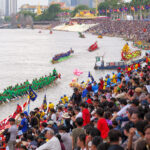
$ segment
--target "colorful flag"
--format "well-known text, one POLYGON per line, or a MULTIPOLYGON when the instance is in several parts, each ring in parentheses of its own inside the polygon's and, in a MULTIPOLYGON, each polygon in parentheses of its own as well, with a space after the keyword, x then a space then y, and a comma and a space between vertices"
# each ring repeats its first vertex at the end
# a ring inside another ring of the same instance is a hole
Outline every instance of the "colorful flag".
POLYGON ((93 84, 94 80, 94 79, 90 72, 88 74, 89 79, 90 77, 92 81, 93 84))
POLYGON ((33 101, 35 101, 37 97, 37 95, 32 89, 30 85, 29 87, 29 99, 33 101))
POLYGON ((22 108, 18 103, 17 106, 16 110, 13 115, 12 117, 15 118, 18 114, 22 112, 22 108))
POLYGON ((47 109, 47 106, 46 95, 44 96, 43 105, 43 109, 45 113, 47 109))
POLYGON ((123 10, 123 8, 119 8, 120 12, 124 11, 123 10))
POLYGON ((141 6, 141 10, 144 10, 144 6, 141 6))
POLYGON ((113 12, 116 12, 116 9, 113 9, 113 12))
POLYGON ((136 9, 133 7, 131 7, 131 10, 134 11, 136 9))

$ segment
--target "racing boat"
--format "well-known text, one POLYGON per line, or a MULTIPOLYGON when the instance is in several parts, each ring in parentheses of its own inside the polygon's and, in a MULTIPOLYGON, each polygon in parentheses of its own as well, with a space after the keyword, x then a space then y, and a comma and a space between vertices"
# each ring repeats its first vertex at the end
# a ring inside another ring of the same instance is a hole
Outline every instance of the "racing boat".
POLYGON ((85 38, 85 35, 83 33, 79 32, 79 37, 81 38, 85 38))
POLYGON ((98 45, 96 41, 94 44, 89 47, 88 51, 90 52, 94 51, 98 49, 98 45))
POLYGON ((102 35, 98 35, 98 38, 103 38, 102 35))
POLYGON ((70 50, 65 53, 61 53, 54 56, 51 61, 52 63, 53 64, 61 62, 68 59, 69 58, 73 57, 72 56, 71 54, 75 53, 74 52, 72 49, 70 50))
POLYGON ((138 50, 131 52, 130 48, 129 48, 128 44, 129 43, 125 44, 121 52, 121 56, 123 61, 128 61, 136 58, 140 56, 141 56, 141 52, 142 51, 138 50))
POLYGON ((53 34, 52 30, 50 30, 50 34, 53 34))

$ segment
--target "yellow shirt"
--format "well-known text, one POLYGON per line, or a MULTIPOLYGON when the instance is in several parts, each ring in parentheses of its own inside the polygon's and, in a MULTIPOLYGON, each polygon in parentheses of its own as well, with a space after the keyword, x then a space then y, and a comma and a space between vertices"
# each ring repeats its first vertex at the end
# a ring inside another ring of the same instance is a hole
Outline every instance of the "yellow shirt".
POLYGON ((115 83, 116 83, 116 75, 114 73, 112 77, 112 82, 115 83))
POLYGON ((65 102, 64 98, 61 98, 62 103, 65 104, 65 102))
POLYGON ((43 118, 45 115, 45 113, 43 112, 40 113, 40 118, 43 118))
POLYGON ((69 100, 67 96, 63 96, 65 97, 63 98, 66 104, 67 103, 68 103, 69 100))
POLYGON ((128 71, 131 71, 131 68, 128 68, 128 71))
POLYGON ((48 105, 49 109, 54 109, 54 105, 55 104, 51 103, 48 105))
POLYGON ((138 67, 138 64, 135 64, 135 68, 137 71, 138 67))

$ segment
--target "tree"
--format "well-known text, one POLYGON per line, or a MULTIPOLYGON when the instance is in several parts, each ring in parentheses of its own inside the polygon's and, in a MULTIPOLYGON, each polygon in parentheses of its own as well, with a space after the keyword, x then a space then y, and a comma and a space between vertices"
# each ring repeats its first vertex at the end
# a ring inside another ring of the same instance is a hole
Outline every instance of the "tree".
POLYGON ((14 28, 17 24, 17 21, 16 16, 17 15, 13 14, 11 16, 11 24, 14 28))
POLYGON ((18 20, 18 24, 19 24, 24 27, 25 27, 25 18, 23 14, 19 14, 18 20))
POLYGON ((26 18, 26 16, 31 16, 33 19, 35 17, 35 13, 34 13, 30 11, 20 11, 19 14, 23 14, 26 18))
POLYGON ((35 19, 37 21, 47 20, 47 21, 51 20, 55 20, 57 17, 57 13, 58 15, 61 11, 60 5, 58 4, 52 4, 54 5, 50 5, 50 7, 46 10, 44 11, 42 15, 36 16, 35 19))
POLYGON ((74 10, 71 15, 74 16, 81 10, 89 10, 90 8, 86 5, 78 5, 74 10))
POLYGON ((25 19, 26 23, 26 25, 28 25, 33 26, 33 21, 31 16, 27 16, 25 19))
POLYGON ((6 22, 10 22, 11 21, 11 17, 9 16, 5 16, 4 21, 6 22))

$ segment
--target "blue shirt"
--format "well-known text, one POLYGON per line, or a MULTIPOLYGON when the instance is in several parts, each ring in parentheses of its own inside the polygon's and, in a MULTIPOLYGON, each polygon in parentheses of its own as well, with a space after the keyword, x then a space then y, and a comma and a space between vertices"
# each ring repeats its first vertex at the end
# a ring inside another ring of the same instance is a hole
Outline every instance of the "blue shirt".
POLYGON ((121 82, 121 73, 120 71, 117 75, 117 82, 121 82))
POLYGON ((23 133, 27 132, 28 126, 28 120, 25 118, 24 117, 21 121, 22 128, 21 129, 23 133))
POLYGON ((98 85, 97 84, 92 86, 92 91, 93 89, 94 93, 97 93, 98 91, 98 85))
POLYGON ((83 89, 82 96, 83 98, 86 97, 86 96, 88 92, 86 88, 84 91, 83 89))
POLYGON ((111 79, 109 77, 107 80, 107 85, 110 85, 111 81, 111 79))

